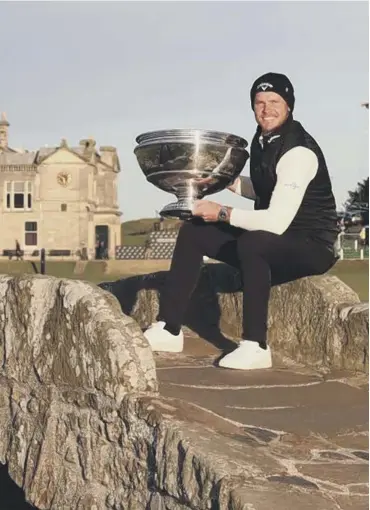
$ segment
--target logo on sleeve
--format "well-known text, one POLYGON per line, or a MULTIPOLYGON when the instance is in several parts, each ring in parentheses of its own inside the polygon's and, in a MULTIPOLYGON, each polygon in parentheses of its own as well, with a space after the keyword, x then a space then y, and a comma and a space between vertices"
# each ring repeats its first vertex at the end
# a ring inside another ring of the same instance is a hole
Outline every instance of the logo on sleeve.
POLYGON ((300 186, 295 182, 290 182, 292 183, 285 183, 285 187, 292 188, 290 189, 295 190, 299 189, 300 186))

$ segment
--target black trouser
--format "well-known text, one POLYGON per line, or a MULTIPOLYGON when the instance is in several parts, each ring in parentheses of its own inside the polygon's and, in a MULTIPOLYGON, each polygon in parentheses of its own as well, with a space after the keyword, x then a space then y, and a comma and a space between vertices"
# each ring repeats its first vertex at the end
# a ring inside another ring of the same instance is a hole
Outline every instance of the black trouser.
POLYGON ((310 239, 300 232, 286 232, 282 236, 263 231, 249 231, 237 228, 224 223, 208 223, 195 220, 184 223, 181 228, 177 240, 169 273, 161 296, 159 313, 157 320, 165 321, 169 330, 176 333, 181 327, 190 297, 197 283, 199 277, 204 255, 241 269, 243 285, 243 338, 259 342, 262 347, 266 345, 268 305, 271 286, 288 282, 307 276, 324 273, 332 267, 336 260, 333 251, 323 244, 310 239))

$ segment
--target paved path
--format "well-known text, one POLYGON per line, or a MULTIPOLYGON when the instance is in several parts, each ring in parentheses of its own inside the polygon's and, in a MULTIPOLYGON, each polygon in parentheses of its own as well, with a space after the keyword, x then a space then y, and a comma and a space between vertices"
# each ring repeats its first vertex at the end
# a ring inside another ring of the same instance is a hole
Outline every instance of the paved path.
MULTIPOLYGON (((156 360, 161 394, 167 397, 180 398, 208 415, 208 426, 218 428, 221 420, 238 427, 241 451, 244 445, 254 445, 279 461, 281 472, 266 472, 266 479, 270 482, 268 487, 285 484, 287 488, 296 486, 305 487, 311 496, 297 501, 297 510, 327 510, 328 507, 315 503, 315 495, 322 493, 334 503, 330 508, 341 510, 364 510, 368 508, 368 392, 367 379, 365 375, 340 372, 327 374, 298 366, 288 360, 274 359, 274 369, 247 372, 217 368, 214 363, 220 353, 212 346, 190 333, 186 337, 185 352, 179 355, 156 355, 156 360)), ((284 509, 284 501, 276 502, 274 508, 284 509)))

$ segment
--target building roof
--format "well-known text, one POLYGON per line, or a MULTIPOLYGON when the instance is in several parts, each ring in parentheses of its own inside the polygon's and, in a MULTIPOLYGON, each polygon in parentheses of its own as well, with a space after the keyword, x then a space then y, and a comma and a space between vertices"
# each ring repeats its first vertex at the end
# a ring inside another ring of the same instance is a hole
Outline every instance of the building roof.
MULTIPOLYGON (((0 150, 0 165, 28 165, 39 164, 49 156, 56 152, 60 147, 43 147, 36 151, 15 151, 14 149, 8 148, 4 151, 0 150)), ((81 147, 68 147, 68 150, 85 160, 88 160, 84 154, 84 148, 80 146, 81 147)))
POLYGON ((13 148, 9 147, 8 140, 8 128, 10 125, 4 112, 0 114, 1 141, 0 142, 0 166, 35 166, 40 165, 43 161, 62 148, 77 156, 83 161, 87 163, 99 163, 105 166, 120 170, 118 157, 115 148, 107 147, 101 147, 101 154, 96 150, 96 142, 93 137, 81 140, 79 146, 75 147, 69 147, 67 143, 66 139, 62 139, 59 146, 53 147, 43 147, 37 150, 31 151, 13 148), (103 152, 111 151, 116 152, 113 158, 102 158, 103 152))
MULTIPOLYGON (((36 157, 36 161, 35 159, 36 164, 40 164, 44 160, 56 152, 61 148, 63 148, 75 154, 79 157, 85 161, 90 161, 91 155, 87 155, 83 146, 74 147, 70 147, 66 145, 62 145, 57 147, 46 147, 40 148, 37 152, 36 157)), ((99 161, 100 155, 95 151, 97 157, 99 161)))
POLYGON ((15 165, 32 165, 35 163, 36 153, 34 152, 29 152, 19 153, 15 152, 5 151, 4 152, 0 151, 0 166, 15 165))
POLYGON ((9 125, 5 113, 0 115, 0 126, 4 126, 6 131, 5 144, 4 139, 0 151, 0 166, 35 166, 40 165, 43 161, 62 148, 70 152, 80 158, 87 163, 93 163, 97 162, 110 168, 111 166, 116 171, 120 171, 120 167, 119 160, 117 156, 116 149, 112 147, 101 147, 99 152, 96 148, 96 142, 92 137, 80 141, 80 145, 76 147, 69 147, 66 140, 62 139, 59 146, 51 147, 43 147, 37 150, 30 151, 21 149, 17 149, 9 147, 7 129, 9 125), (115 156, 109 165, 106 161, 102 156, 103 152, 114 152, 115 156))

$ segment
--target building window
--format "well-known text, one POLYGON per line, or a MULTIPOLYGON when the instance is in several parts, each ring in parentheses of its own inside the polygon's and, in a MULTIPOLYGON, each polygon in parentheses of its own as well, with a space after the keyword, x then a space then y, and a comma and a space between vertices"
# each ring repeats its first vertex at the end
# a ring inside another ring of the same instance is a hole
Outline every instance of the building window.
POLYGON ((67 204, 63 203, 65 204, 61 204, 61 210, 62 212, 66 212, 67 210, 67 204))
POLYGON ((25 222, 25 245, 28 246, 37 246, 37 222, 25 222))
POLYGON ((6 205, 7 209, 10 209, 11 207, 11 202, 12 204, 11 198, 12 184, 11 182, 7 182, 6 185, 6 193, 7 191, 6 198, 6 205))
POLYGON ((13 181, 6 183, 6 209, 31 210, 32 208, 32 182, 28 181, 22 182, 13 181))

